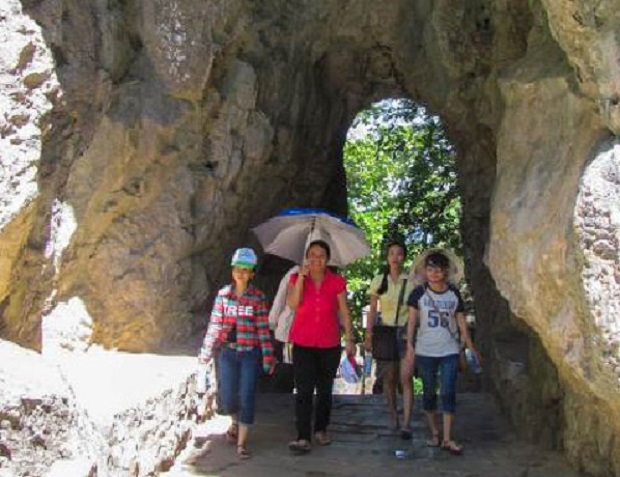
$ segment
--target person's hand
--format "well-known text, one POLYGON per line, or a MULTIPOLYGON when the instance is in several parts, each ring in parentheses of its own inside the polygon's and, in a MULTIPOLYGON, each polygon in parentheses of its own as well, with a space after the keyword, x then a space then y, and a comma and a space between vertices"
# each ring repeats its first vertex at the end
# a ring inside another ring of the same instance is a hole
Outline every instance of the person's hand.
POLYGON ((270 363, 264 363, 263 366, 263 371, 264 371, 266 375, 271 376, 274 374, 277 364, 276 360, 270 363))
POLYGON ((347 356, 354 356, 356 353, 356 347, 355 343, 351 340, 347 340, 345 344, 345 349, 347 356))
POLYGON ((364 347, 367 352, 372 352, 372 331, 368 331, 367 329, 365 336, 364 347))
POLYGON ((306 277, 309 273, 309 269, 310 269, 309 265, 307 261, 304 261, 304 262, 301 266, 298 273, 300 277, 301 276, 306 277))

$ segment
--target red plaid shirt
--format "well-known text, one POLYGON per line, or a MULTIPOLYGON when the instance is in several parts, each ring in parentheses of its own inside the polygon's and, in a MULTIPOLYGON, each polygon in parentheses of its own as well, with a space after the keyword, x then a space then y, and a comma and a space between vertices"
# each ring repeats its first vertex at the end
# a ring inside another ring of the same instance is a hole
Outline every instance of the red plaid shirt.
POLYGON ((227 285, 220 290, 215 300, 208 327, 201 350, 200 357, 203 362, 208 362, 212 357, 213 347, 219 345, 225 345, 242 352, 251 350, 255 347, 260 347, 262 353, 264 371, 268 371, 275 360, 269 327, 268 314, 269 309, 267 300, 263 292, 250 284, 242 296, 237 298, 233 285, 227 285), (233 344, 227 341, 228 333, 236 329, 236 340, 233 344))

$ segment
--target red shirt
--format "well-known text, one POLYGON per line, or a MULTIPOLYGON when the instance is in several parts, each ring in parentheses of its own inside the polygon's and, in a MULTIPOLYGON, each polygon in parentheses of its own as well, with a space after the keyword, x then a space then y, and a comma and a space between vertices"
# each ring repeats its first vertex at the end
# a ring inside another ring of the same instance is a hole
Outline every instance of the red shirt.
MULTIPOLYGON (((340 345, 340 327, 338 313, 338 303, 337 296, 346 291, 346 280, 341 276, 327 269, 323 280, 318 288, 308 276, 304 279, 302 300, 297 309, 290 331, 289 339, 295 344, 306 347, 327 348, 335 347, 340 345)), ((291 276, 290 284, 294 286, 299 276, 296 272, 291 276)))

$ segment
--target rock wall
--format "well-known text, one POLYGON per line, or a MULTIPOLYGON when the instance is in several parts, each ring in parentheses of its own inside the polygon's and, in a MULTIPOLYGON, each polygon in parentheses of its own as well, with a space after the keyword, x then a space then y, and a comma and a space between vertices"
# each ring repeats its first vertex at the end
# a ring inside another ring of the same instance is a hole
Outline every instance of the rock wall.
MULTIPOLYGON (((101 380, 106 381, 107 368, 114 365, 114 360, 120 360, 126 368, 117 373, 116 388, 103 397, 100 393, 96 401, 114 401, 122 395, 136 392, 121 380, 137 364, 131 355, 109 355, 107 361, 95 353, 66 353, 63 358, 48 355, 44 356, 0 339, 0 431, 0 476, 58 477, 77 476, 90 477, 143 476, 156 475, 170 468, 179 454, 187 445, 198 423, 202 420, 201 405, 195 390, 195 376, 182 372, 186 366, 175 364, 176 378, 163 385, 137 380, 149 389, 140 393, 148 397, 118 407, 116 412, 101 412, 101 403, 95 403, 83 392, 85 388, 99 388, 101 380), (87 372, 76 373, 77 368, 87 372)), ((204 402, 213 402, 211 391, 204 402)))
POLYGON ((618 264, 617 209, 593 176, 617 188, 614 134, 620 132, 618 57, 619 2, 553 1, 516 2, 481 0, 402 1, 278 0, 79 2, 72 0, 9 0, 1 6, 0 34, 17 39, 11 54, 4 51, 0 69, 2 164, 0 183, 6 204, 0 224, 0 333, 6 338, 40 348, 40 322, 79 305, 81 322, 92 323, 92 341, 113 348, 136 351, 162 350, 191 338, 204 324, 204 310, 228 273, 227 256, 240 244, 256 245, 248 229, 285 206, 323 206, 340 212, 346 209, 346 184, 341 159, 346 130, 355 114, 377 98, 409 96, 442 117, 458 152, 467 274, 478 306, 479 332, 491 385, 525 434, 566 450, 575 465, 600 476, 620 474, 618 356, 618 264))
POLYGON ((56 368, 44 362, 40 355, 7 342, 0 340, 0 353, 3 357, 0 367, 0 475, 27 475, 40 476, 45 475, 58 460, 68 464, 81 475, 88 475, 92 467, 97 468, 97 461, 93 459, 101 442, 96 438, 92 427, 88 425, 82 410, 78 409, 69 389, 56 368))

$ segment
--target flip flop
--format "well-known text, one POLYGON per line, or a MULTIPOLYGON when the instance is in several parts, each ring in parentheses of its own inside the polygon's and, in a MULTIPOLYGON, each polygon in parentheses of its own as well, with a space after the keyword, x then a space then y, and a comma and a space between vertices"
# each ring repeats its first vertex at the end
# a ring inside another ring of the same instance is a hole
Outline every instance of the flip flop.
POLYGON ((429 439, 427 439, 426 443, 427 447, 431 447, 435 448, 440 447, 441 441, 440 443, 439 435, 437 434, 433 434, 433 436, 429 439))
POLYGON ((327 434, 327 433, 323 431, 318 431, 320 432, 315 433, 315 439, 316 443, 322 446, 329 445, 333 442, 332 441, 331 439, 327 434))
POLYGON ((411 440, 412 438, 412 432, 411 428, 407 427, 402 427, 400 430, 400 435, 401 439, 406 440, 411 440))
POLYGON ((300 439, 293 441, 289 442, 288 446, 289 450, 302 454, 309 452, 311 449, 310 443, 306 440, 304 439, 300 439))
POLYGON ((229 443, 237 443, 238 433, 238 424, 236 423, 232 423, 227 430, 225 435, 226 439, 229 443))
POLYGON ((441 445, 441 449, 449 452, 453 455, 457 456, 461 456, 463 453, 463 446, 458 444, 454 441, 450 440, 451 441, 443 441, 441 445))
POLYGON ((250 458, 251 454, 244 445, 238 445, 237 448, 237 455, 240 460, 246 460, 250 458))

